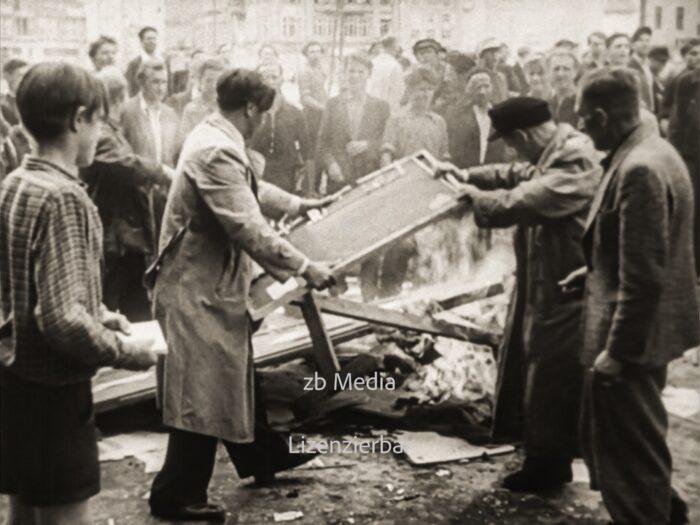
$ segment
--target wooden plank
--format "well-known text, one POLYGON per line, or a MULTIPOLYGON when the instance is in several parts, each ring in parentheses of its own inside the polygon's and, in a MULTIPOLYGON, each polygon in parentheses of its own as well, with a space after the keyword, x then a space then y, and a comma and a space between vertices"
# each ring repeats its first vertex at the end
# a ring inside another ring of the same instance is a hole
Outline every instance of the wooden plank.
MULTIPOLYGON (((322 312, 367 322, 441 336, 462 340, 467 340, 468 335, 466 328, 444 321, 434 320, 429 317, 422 317, 402 312, 385 309, 375 305, 358 303, 337 298, 316 296, 315 303, 322 312)), ((480 338, 481 342, 489 337, 488 332, 484 331, 480 338)))
POLYGON ((315 359, 320 373, 327 381, 332 382, 334 376, 340 369, 339 363, 331 340, 325 328, 324 322, 319 308, 316 302, 313 292, 308 292, 301 303, 301 309, 311 337, 315 359))

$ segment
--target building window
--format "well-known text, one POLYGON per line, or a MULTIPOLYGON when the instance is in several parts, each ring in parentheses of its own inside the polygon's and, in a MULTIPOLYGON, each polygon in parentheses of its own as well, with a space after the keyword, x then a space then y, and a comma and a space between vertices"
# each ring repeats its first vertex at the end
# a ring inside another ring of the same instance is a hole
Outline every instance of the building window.
POLYGON ((662 28, 663 20, 663 8, 659 6, 658 5, 655 9, 655 27, 656 29, 660 29, 662 28))
POLYGON ((385 35, 389 33, 390 31, 391 24, 391 20, 389 19, 381 19, 380 22, 380 35, 385 35))
POLYGON ((346 15, 343 30, 344 35, 350 37, 363 37, 368 35, 368 23, 367 19, 364 15, 356 14, 351 15, 346 15))
POLYGON ((676 12, 676 29, 681 30, 685 29, 684 28, 684 13, 685 15, 684 7, 677 7, 676 12))
POLYGON ((282 17, 282 28, 283 36, 287 38, 293 38, 300 35, 301 18, 293 17, 282 17))
POLYGON ((314 20, 314 35, 321 37, 328 37, 332 36, 333 32, 334 24, 334 18, 329 16, 317 15, 314 20))
POLYGON ((257 18, 258 32, 258 36, 263 39, 269 37, 270 33, 270 29, 269 16, 262 16, 262 15, 257 18))
POLYGON ((19 17, 15 19, 16 29, 16 34, 21 36, 25 36, 29 34, 29 25, 28 18, 24 17, 19 17))

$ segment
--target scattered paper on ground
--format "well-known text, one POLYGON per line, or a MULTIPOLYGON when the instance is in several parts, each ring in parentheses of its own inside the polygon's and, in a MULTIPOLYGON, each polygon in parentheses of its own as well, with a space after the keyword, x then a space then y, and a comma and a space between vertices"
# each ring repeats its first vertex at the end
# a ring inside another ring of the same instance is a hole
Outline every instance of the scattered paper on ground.
POLYGON ((144 463, 146 473, 158 472, 162 466, 167 446, 168 435, 164 433, 142 432, 133 433, 123 434, 103 439, 98 444, 99 458, 101 462, 116 461, 132 457, 144 463))
POLYGON ((274 522, 285 522, 297 520, 302 518, 304 514, 300 511, 286 511, 288 512, 274 513, 274 522))
POLYGON ((573 474, 573 482, 580 483, 590 483, 590 479, 589 472, 583 460, 578 459, 573 462, 572 466, 573 474))
POLYGON ((697 390, 686 388, 680 388, 669 386, 663 390, 662 397, 666 409, 669 413, 682 418, 690 418, 700 412, 700 394, 697 390))
POLYGON ((490 447, 475 446, 460 438, 443 436, 433 432, 402 432, 395 435, 408 459, 412 464, 421 465, 467 459, 471 459, 513 452, 515 447, 509 445, 490 447))

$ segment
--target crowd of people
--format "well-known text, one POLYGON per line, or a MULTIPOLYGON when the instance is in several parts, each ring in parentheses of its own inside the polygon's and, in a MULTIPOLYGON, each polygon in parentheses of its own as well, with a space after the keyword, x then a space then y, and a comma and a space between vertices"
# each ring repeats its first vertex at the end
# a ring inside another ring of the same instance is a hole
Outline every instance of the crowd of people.
MULTIPOLYGON (((505 339, 500 351, 494 433, 523 438, 525 459, 521 469, 502 480, 508 490, 529 492, 552 489, 571 481, 573 457, 582 454, 615 524, 686 524, 688 508, 671 487, 671 458, 665 439, 667 420, 660 396, 668 362, 700 342, 697 284, 700 267, 700 39, 689 39, 681 49, 682 69, 674 72, 667 47, 655 46, 648 26, 631 35, 592 33, 581 57, 574 41, 562 40, 542 54, 521 46, 510 65, 508 45, 491 38, 479 43, 475 53, 448 50, 432 38, 413 44, 414 63, 406 60, 396 39, 387 36, 365 53, 355 52, 342 58, 340 92, 329 94, 324 45, 311 41, 302 50, 307 65, 297 74, 299 105, 283 95, 284 70, 274 46, 262 46, 256 70, 230 67, 221 57, 194 52, 188 76, 175 78, 158 49, 158 30, 147 26, 138 33, 142 50, 123 72, 116 66, 117 41, 102 36, 88 49, 94 72, 63 63, 30 64, 14 58, 2 67, 10 91, 1 102, 0 279, 0 493, 11 495, 9 524, 89 523, 88 499, 100 491, 90 380, 101 365, 143 371, 158 361, 148 344, 118 337, 130 322, 157 318, 169 345, 163 373, 163 418, 171 430, 165 464, 153 483, 149 503, 153 515, 171 519, 224 520, 225 510, 206 501, 217 445, 222 440, 240 477, 268 484, 277 472, 307 461, 312 455, 291 453, 279 435, 269 429, 253 368, 247 298, 255 263, 280 282, 298 275, 317 290, 334 285, 337 276, 323 262, 311 261, 277 233, 270 219, 299 215, 332 201, 336 192, 398 159, 425 149, 441 163, 440 176, 459 190, 481 229, 515 227, 516 283, 505 339)), ((399 292, 413 246, 404 240, 361 268, 362 293, 367 300, 399 292)))

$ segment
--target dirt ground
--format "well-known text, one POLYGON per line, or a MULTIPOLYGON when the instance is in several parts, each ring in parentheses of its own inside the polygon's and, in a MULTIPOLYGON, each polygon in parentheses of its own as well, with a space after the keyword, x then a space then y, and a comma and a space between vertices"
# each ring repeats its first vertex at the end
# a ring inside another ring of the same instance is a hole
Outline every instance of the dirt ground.
MULTIPOLYGON (((605 524, 608 517, 597 494, 589 491, 585 482, 573 482, 563 491, 542 496, 514 495, 498 488, 498 482, 506 472, 518 466, 519 453, 471 463, 449 463, 426 468, 414 468, 405 459, 388 454, 364 455, 329 455, 322 457, 325 465, 340 464, 340 467, 311 470, 298 470, 281 475, 277 484, 269 488, 254 488, 238 479, 224 452, 221 448, 210 492, 210 500, 225 505, 229 513, 227 524, 274 524, 274 512, 300 511, 304 516, 290 523, 296 524, 362 524, 385 525, 424 524, 518 525, 547 524, 605 524)), ((153 474, 146 474, 142 462, 132 459, 102 464, 102 493, 91 502, 95 523, 102 525, 150 525, 164 522, 150 517, 146 500, 153 474)), ((700 525, 700 413, 688 420, 670 416, 670 442, 674 458, 674 484, 685 497, 691 509, 691 523, 700 525)), ((671 367, 669 383, 678 387, 698 388, 700 384, 700 369, 685 361, 679 361, 671 367)), ((0 517, 5 515, 0 506, 0 517)))

